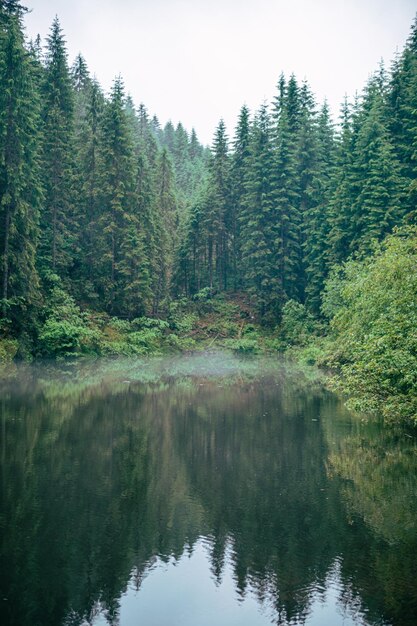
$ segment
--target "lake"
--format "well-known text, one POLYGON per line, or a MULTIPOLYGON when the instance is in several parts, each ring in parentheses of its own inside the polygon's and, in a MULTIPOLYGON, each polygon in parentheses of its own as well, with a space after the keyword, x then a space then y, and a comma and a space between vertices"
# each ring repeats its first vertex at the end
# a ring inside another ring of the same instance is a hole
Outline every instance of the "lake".
POLYGON ((320 375, 271 358, 239 359, 227 353, 211 352, 171 358, 82 361, 71 363, 9 366, 1 378, 0 623, 4 626, 262 626, 270 624, 318 626, 366 625, 391 626, 417 624, 417 441, 410 435, 348 412, 340 399, 324 389, 320 375))

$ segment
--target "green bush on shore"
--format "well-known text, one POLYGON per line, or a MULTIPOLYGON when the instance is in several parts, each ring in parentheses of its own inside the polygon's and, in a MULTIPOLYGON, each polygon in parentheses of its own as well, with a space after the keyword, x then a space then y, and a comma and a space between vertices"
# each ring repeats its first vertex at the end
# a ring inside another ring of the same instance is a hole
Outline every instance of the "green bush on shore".
POLYGON ((330 277, 323 308, 333 310, 330 335, 332 342, 329 348, 327 361, 329 365, 337 367, 340 373, 334 378, 334 387, 349 395, 349 405, 357 409, 381 413, 389 420, 417 423, 417 228, 407 227, 390 236, 376 249, 374 254, 364 260, 350 261, 343 266, 343 271, 337 281, 330 277))
POLYGON ((0 339, 0 363, 5 363, 13 361, 13 360, 17 353, 19 345, 17 340, 6 339, 2 338, 4 339, 0 339))

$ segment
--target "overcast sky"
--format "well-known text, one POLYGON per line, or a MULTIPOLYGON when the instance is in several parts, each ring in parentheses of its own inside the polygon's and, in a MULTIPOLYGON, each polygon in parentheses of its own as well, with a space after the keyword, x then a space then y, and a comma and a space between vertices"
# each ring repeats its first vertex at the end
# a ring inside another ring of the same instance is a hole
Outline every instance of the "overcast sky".
POLYGON ((232 136, 239 110, 244 102, 254 111, 265 100, 270 101, 274 96, 279 75, 294 73, 300 80, 307 78, 320 103, 326 96, 336 117, 345 92, 350 96, 362 89, 368 77, 377 67, 382 57, 389 66, 396 50, 402 50, 416 12, 416 0, 26 0, 25 4, 33 11, 25 18, 29 38, 39 33, 44 39, 56 14, 59 18, 66 37, 70 64, 79 51, 85 58, 91 73, 95 75, 104 89, 108 91, 115 76, 120 73, 136 104, 144 103, 152 115, 156 114, 163 125, 170 118, 175 124, 180 120, 189 131, 194 126, 202 143, 211 143, 214 130, 220 118, 224 119, 232 136))

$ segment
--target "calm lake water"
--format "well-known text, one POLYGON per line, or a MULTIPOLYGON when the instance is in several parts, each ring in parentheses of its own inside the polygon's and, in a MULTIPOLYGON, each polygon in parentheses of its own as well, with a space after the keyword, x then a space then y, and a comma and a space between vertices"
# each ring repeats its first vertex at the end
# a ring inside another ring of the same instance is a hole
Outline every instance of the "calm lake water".
POLYGON ((271 623, 308 626, 417 625, 417 440, 354 416, 310 374, 272 359, 242 360, 222 353, 165 359, 100 361, 71 364, 11 367, 0 381, 1 440, 0 565, 0 623, 4 626, 106 626, 263 626, 271 623))

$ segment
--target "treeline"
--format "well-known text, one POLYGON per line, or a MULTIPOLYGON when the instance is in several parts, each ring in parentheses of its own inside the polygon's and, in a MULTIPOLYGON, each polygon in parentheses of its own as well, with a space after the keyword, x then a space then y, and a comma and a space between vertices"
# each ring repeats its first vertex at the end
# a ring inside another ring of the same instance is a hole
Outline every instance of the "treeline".
POLYGON ((54 20, 44 48, 38 38, 26 45, 23 29, 24 7, 16 0, 2 0, 0 7, 0 199, 1 310, 0 329, 3 336, 20 337, 24 334, 35 336, 47 302, 57 285, 85 308, 132 320, 145 313, 157 316, 168 293, 178 234, 189 205, 205 176, 208 152, 199 142, 194 130, 189 135, 180 123, 175 129, 170 121, 162 129, 156 117, 150 118, 144 105, 136 109, 130 97, 125 95, 122 78, 116 77, 109 96, 105 97, 99 84, 89 73, 85 60, 79 55, 72 66, 68 65, 65 41, 58 19, 54 20))
POLYGON ((125 93, 121 77, 117 77, 107 98, 80 54, 70 68, 68 64, 65 40, 57 18, 43 47, 39 38, 27 44, 23 31, 24 9, 18 0, 0 1, 0 329, 1 337, 18 338, 32 352, 48 319, 60 324, 64 342, 72 332, 62 326, 60 319, 71 311, 82 325, 82 311, 130 320, 165 315, 171 298, 201 294, 246 292, 263 323, 274 325, 281 322, 283 308, 288 301, 299 302, 314 316, 321 316, 323 287, 331 270, 353 255, 364 259, 395 226, 414 222, 417 193, 417 23, 388 73, 381 67, 370 79, 361 97, 343 104, 341 123, 336 129, 326 104, 318 108, 308 83, 281 76, 274 102, 262 105, 254 116, 242 106, 233 141, 229 141, 223 120, 217 127, 211 151, 201 145, 194 130, 189 135, 181 124, 161 126, 142 104, 138 108, 125 93))
POLYGON ((260 314, 271 322, 279 321, 284 303, 291 299, 305 304, 312 313, 320 315, 324 282, 331 268, 353 255, 363 257, 371 253, 375 241, 381 241, 395 226, 414 221, 417 195, 417 25, 415 23, 403 53, 396 58, 389 74, 382 66, 370 79, 361 97, 343 104, 340 127, 335 129, 326 104, 318 108, 307 82, 298 83, 294 76, 280 78, 276 97, 269 107, 265 103, 252 118, 246 106, 242 108, 233 140, 229 143, 223 121, 217 127, 206 190, 193 208, 181 246, 176 277, 177 291, 192 295, 206 286, 221 291, 242 289, 252 293, 260 314))

